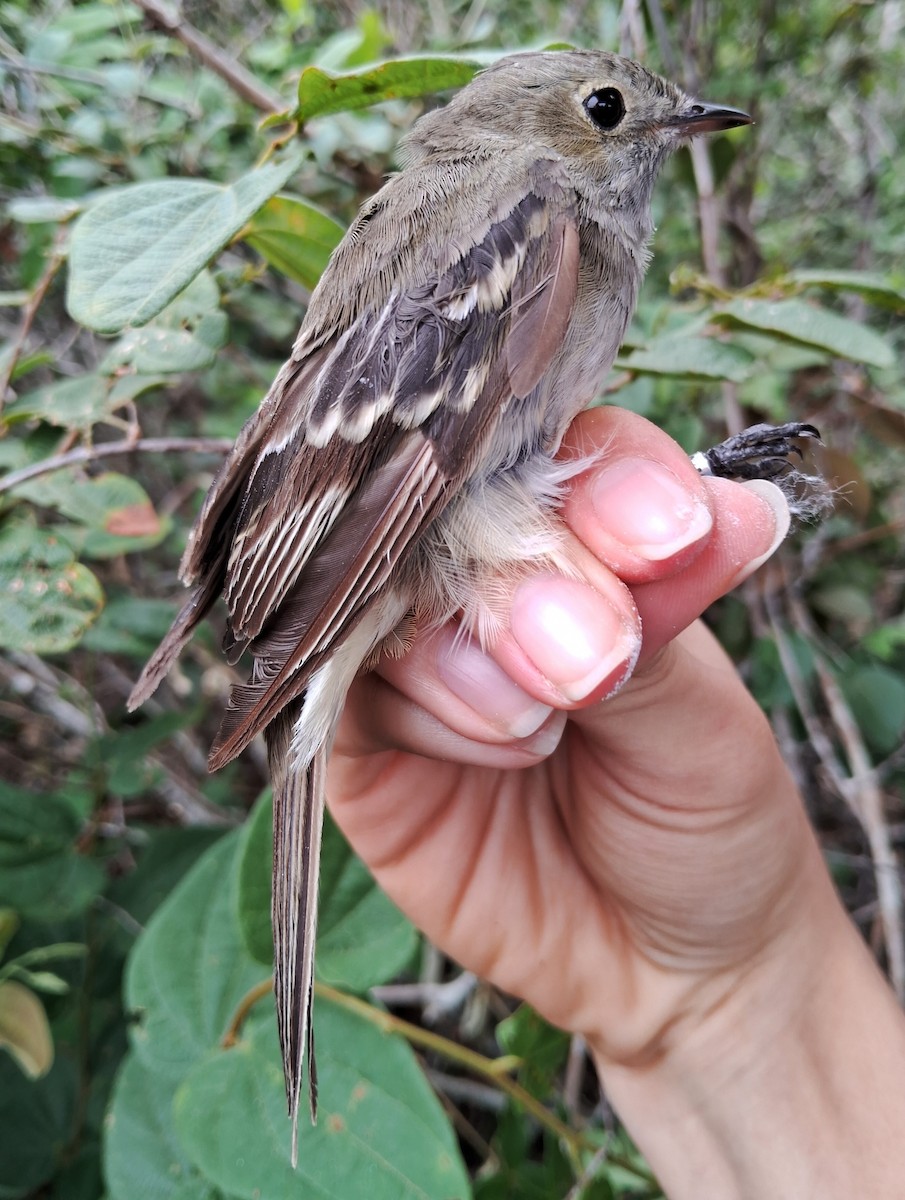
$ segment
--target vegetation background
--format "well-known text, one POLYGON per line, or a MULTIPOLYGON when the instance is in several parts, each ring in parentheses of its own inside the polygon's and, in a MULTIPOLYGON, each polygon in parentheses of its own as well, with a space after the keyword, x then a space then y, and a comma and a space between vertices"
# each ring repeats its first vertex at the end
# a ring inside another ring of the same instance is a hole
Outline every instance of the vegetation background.
POLYGON ((654 418, 691 449, 755 419, 814 421, 825 437, 822 465, 840 490, 834 516, 799 535, 753 580, 709 615, 771 720, 801 787, 850 911, 903 996, 902 872, 905 707, 905 376, 905 175, 900 83, 905 67, 903 0, 744 5, 674 0, 459 0, 186 2, 178 14, 158 0, 0 0, 0 959, 0 1199, 177 1200, 252 1197, 606 1198, 659 1196, 658 1187, 601 1099, 582 1045, 442 959, 379 893, 334 829, 327 832, 319 951, 319 1045, 325 1117, 302 1135, 299 1172, 292 1173, 269 987, 269 808, 260 753, 209 778, 204 759, 228 681, 212 630, 198 638, 157 700, 131 719, 123 708, 130 684, 181 600, 175 570, 188 525, 221 455, 285 358, 311 289, 344 225, 391 167, 396 140, 426 106, 500 51, 566 42, 627 52, 707 98, 749 109, 758 124, 677 155, 657 190, 655 260, 607 398, 654 418))

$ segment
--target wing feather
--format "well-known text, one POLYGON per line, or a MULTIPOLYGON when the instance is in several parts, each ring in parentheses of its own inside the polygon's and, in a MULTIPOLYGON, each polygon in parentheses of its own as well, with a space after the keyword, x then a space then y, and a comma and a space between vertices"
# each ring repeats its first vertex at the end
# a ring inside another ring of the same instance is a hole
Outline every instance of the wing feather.
POLYGON ((293 354, 213 483, 183 559, 183 577, 198 589, 135 690, 149 694, 218 592, 223 589, 229 614, 224 649, 231 662, 250 649, 255 661, 250 681, 235 688, 210 760, 213 769, 230 760, 288 704, 303 694, 309 676, 350 632, 430 522, 441 513, 494 441, 511 400, 522 400, 535 389, 562 346, 577 290, 578 270, 576 201, 556 162, 537 163, 527 183, 493 208, 489 222, 478 222, 474 240, 434 254, 451 265, 403 291, 391 290, 377 307, 362 307, 341 331, 323 334, 304 326, 293 354))

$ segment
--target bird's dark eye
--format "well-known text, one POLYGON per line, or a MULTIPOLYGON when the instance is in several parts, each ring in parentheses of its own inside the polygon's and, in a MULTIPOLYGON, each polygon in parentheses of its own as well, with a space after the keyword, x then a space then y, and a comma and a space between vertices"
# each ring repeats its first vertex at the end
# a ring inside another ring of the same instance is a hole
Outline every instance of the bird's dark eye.
POLYGON ((593 92, 585 99, 584 104, 585 109, 592 121, 600 128, 606 130, 612 130, 620 123, 625 114, 625 105, 622 95, 616 88, 606 87, 593 92))

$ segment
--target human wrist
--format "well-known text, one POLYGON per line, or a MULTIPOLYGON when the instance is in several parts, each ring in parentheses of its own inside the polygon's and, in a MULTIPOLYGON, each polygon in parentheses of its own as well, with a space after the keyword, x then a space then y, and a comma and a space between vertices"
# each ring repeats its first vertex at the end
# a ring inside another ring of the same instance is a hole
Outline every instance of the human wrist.
POLYGON ((601 1052, 594 1054, 606 1093, 649 1161, 671 1200, 796 1200, 817 1194, 827 1200, 855 1195, 903 1196, 900 1143, 905 1121, 905 1097, 900 1083, 905 1066, 905 1018, 838 901, 815 849, 813 859, 802 867, 812 877, 803 892, 801 920, 757 960, 728 980, 705 981, 695 992, 695 1000, 664 1038, 660 1052, 626 1065, 601 1052))

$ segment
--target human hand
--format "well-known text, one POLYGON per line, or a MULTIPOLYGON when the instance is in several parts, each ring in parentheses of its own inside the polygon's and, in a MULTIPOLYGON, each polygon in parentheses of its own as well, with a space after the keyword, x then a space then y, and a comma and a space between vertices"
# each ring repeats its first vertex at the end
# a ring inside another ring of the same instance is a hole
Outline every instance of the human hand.
POLYGON ((576 480, 562 509, 570 534, 564 550, 579 578, 538 576, 512 589, 509 624, 487 655, 449 629, 415 639, 408 653, 356 682, 333 754, 328 791, 334 816, 384 888, 436 943, 469 969, 528 1001, 556 1025, 586 1034, 609 1094, 671 1197, 701 1200, 894 1194, 904 1166, 898 1142, 905 1112, 899 1080, 905 1065, 905 1028, 901 1013, 838 903, 798 797, 763 715, 698 615, 767 557, 786 533, 787 514, 777 488, 700 478, 675 443, 642 419, 608 407, 583 414, 572 428, 565 452, 606 448, 599 464, 576 480))
POLYGON ((487 656, 450 628, 416 641, 409 653, 357 683, 333 755, 329 792, 335 817, 386 890, 434 941, 469 968, 529 1001, 554 1023, 586 1034, 600 1053, 621 1062, 660 1054, 670 1030, 693 1013, 702 989, 730 985, 795 906, 802 857, 812 852, 812 841, 766 721, 712 637, 700 626, 684 628, 779 542, 787 529, 782 498, 769 483, 751 487, 700 478, 678 446, 649 422, 609 407, 585 413, 573 427, 566 452, 607 447, 601 463, 575 481, 563 510, 571 535, 565 549, 581 580, 539 576, 514 589, 511 625, 487 656), (639 664, 619 694, 603 699, 625 676, 640 648, 639 664))

